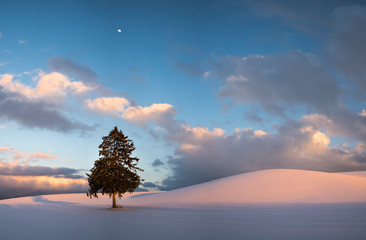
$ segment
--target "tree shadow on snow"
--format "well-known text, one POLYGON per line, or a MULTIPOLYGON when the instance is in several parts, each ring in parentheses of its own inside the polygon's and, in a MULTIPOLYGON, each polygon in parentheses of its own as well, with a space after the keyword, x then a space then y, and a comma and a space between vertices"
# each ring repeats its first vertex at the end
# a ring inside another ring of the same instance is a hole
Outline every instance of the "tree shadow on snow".
POLYGON ((78 205, 78 203, 67 202, 63 201, 52 201, 48 199, 43 197, 44 196, 33 196, 32 199, 34 202, 46 203, 47 204, 52 204, 69 205, 78 205))

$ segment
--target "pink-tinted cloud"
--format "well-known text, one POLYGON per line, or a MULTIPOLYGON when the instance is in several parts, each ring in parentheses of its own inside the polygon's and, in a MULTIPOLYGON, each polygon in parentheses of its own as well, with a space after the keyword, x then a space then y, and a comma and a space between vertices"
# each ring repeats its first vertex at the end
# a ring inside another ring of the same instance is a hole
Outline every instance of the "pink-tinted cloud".
POLYGON ((164 125, 169 124, 172 120, 176 113, 176 109, 172 105, 165 103, 155 103, 151 105, 146 107, 138 106, 131 106, 130 102, 126 99, 121 97, 102 97, 92 100, 90 99, 86 100, 85 105, 87 108, 98 113, 102 113, 107 114, 118 117, 121 117, 131 123, 139 126, 146 127, 148 123, 153 122, 159 125, 164 125))
POLYGON ((86 106, 91 110, 100 113, 109 114, 115 116, 120 116, 124 110, 127 105, 128 107, 129 103, 130 102, 126 99, 121 97, 102 97, 93 100, 89 99, 85 102, 86 106))
POLYGON ((123 112, 122 117, 131 123, 142 126, 147 126, 145 125, 149 122, 154 122, 160 124, 158 125, 163 125, 167 122, 171 120, 172 118, 176 113, 176 112, 175 108, 171 105, 166 103, 162 103, 158 104, 155 103, 150 106, 146 107, 136 106, 132 106, 128 108, 123 112))
POLYGON ((66 76, 60 73, 56 72, 47 73, 47 74, 41 72, 35 79, 36 81, 36 86, 32 87, 24 84, 19 81, 14 80, 14 76, 9 74, 0 75, 0 84, 6 91, 19 94, 30 100, 44 100, 51 101, 57 103, 65 98, 69 94, 74 94, 78 95, 92 90, 93 88, 84 84, 79 81, 72 81, 66 76))
POLYGON ((57 159, 57 157, 49 154, 39 152, 29 153, 24 153, 8 147, 0 147, 0 199, 11 197, 25 196, 30 195, 53 193, 82 192, 86 190, 87 181, 85 180, 84 176, 78 175, 79 170, 62 167, 51 168, 53 167, 29 165, 33 162, 48 159, 57 159))
POLYGON ((25 161, 29 162, 32 161, 36 161, 46 159, 57 159, 57 157, 50 154, 38 152, 28 153, 24 153, 19 151, 12 148, 6 147, 0 147, 0 160, 15 161, 25 161))
POLYGON ((0 175, 0 199, 15 197, 27 196, 43 194, 62 193, 81 193, 87 191, 88 184, 85 179, 77 179, 61 178, 46 176, 6 176, 0 175))

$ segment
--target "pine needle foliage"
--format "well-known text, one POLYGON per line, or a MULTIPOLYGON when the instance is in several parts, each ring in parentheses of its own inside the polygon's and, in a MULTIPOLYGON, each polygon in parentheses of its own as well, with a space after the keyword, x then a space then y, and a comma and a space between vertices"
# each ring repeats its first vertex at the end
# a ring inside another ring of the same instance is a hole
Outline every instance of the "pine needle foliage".
POLYGON ((99 159, 95 161, 94 166, 90 171, 92 173, 88 174, 89 191, 87 194, 90 198, 94 197, 98 198, 98 193, 110 195, 108 196, 113 198, 113 207, 115 207, 115 198, 116 194, 120 199, 123 193, 128 192, 132 193, 139 185, 143 181, 137 173, 137 171, 144 171, 140 168, 136 166, 139 160, 137 157, 130 157, 135 148, 133 141, 123 134, 123 132, 116 127, 114 127, 107 136, 102 137, 103 141, 99 148, 99 159))

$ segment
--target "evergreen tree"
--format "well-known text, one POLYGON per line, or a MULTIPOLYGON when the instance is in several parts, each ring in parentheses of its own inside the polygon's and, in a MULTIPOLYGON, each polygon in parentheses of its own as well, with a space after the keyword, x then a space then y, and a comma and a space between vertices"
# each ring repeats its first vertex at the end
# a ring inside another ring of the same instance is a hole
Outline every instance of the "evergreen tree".
POLYGON ((131 157, 131 154, 135 149, 133 141, 123 134, 123 132, 116 127, 114 127, 107 136, 102 137, 103 141, 99 148, 99 159, 95 161, 94 166, 91 170, 91 174, 87 174, 89 185, 89 191, 87 194, 90 198, 94 197, 98 198, 97 194, 101 193, 102 195, 107 194, 111 197, 113 197, 113 203, 112 207, 116 209, 116 194, 120 199, 125 192, 132 193, 139 185, 142 180, 136 171, 144 171, 136 166, 139 160, 137 157, 131 157))

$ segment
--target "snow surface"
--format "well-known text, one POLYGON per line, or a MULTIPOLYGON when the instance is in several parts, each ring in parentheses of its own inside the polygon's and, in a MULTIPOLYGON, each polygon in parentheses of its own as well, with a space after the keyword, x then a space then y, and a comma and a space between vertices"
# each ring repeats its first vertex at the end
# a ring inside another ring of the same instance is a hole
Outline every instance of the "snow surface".
POLYGON ((309 171, 280 169, 282 170, 267 170, 237 175, 189 187, 167 192, 128 194, 118 201, 118 205, 124 205, 124 209, 110 209, 111 199, 105 196, 95 199, 90 199, 84 194, 70 194, 48 195, 0 200, 0 240, 16 239, 50 239, 54 240, 75 239, 106 239, 110 237, 118 239, 257 239, 365 239, 366 233, 366 172, 342 173, 329 173, 309 171))

